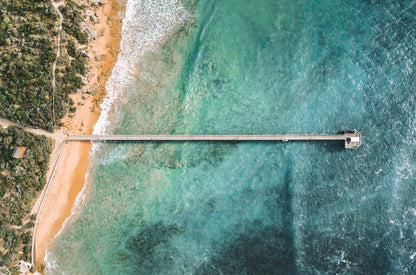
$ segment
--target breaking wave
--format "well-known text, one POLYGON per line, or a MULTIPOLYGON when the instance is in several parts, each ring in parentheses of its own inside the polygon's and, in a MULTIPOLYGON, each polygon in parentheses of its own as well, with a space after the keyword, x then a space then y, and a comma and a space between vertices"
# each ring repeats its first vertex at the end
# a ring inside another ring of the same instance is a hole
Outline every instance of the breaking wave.
POLYGON ((117 99, 121 98, 126 88, 134 81, 134 77, 138 72, 139 59, 149 52, 159 49, 159 46, 171 35, 180 28, 189 17, 189 14, 179 1, 175 0, 164 0, 160 1, 150 0, 128 0, 126 6, 126 12, 122 27, 122 37, 118 59, 112 71, 112 74, 106 84, 107 95, 101 106, 101 114, 99 119, 94 128, 93 134, 101 134, 105 133, 110 122, 110 116, 113 109, 113 105, 117 99))

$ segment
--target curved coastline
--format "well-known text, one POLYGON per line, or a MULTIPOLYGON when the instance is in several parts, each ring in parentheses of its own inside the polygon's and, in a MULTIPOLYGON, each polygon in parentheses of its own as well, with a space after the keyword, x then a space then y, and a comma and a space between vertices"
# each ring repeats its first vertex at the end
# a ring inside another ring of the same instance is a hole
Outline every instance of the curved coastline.
MULTIPOLYGON (((118 0, 103 0, 99 1, 92 1, 93 5, 86 9, 93 9, 97 20, 91 27, 98 36, 88 44, 88 52, 90 53, 88 83, 83 89, 83 93, 79 92, 71 97, 77 105, 77 110, 74 116, 64 118, 64 125, 57 133, 86 134, 91 133, 100 115, 100 110, 99 106, 105 94, 105 84, 111 73, 113 67, 116 62, 120 41, 121 20, 119 14, 121 8, 118 0)), ((89 157, 91 149, 91 144, 67 144, 60 152, 62 157, 39 217, 39 221, 37 225, 35 250, 36 264, 36 270, 43 271, 45 256, 52 246, 55 238, 61 232, 68 220, 73 214, 73 208, 84 188, 86 176, 89 164, 89 157)), ((36 213, 39 208, 40 202, 43 196, 43 191, 31 212, 36 213)), ((48 173, 49 177, 53 168, 51 166, 48 173)), ((81 0, 79 2, 86 2, 81 0)))

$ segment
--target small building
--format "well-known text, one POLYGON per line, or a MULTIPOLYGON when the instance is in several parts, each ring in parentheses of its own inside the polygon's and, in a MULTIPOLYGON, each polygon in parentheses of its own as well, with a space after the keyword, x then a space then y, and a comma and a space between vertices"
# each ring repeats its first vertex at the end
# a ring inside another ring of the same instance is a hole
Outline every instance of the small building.
POLYGON ((19 159, 23 158, 25 151, 26 153, 27 147, 17 147, 13 152, 12 157, 18 159, 19 159))
POLYGON ((358 148, 361 144, 361 134, 356 130, 352 130, 354 131, 346 131, 345 133, 346 137, 345 142, 345 148, 350 149, 354 149, 358 148))
POLYGON ((26 262, 21 260, 22 261, 19 261, 17 265, 19 268, 19 272, 25 274, 29 272, 32 268, 32 264, 26 262))

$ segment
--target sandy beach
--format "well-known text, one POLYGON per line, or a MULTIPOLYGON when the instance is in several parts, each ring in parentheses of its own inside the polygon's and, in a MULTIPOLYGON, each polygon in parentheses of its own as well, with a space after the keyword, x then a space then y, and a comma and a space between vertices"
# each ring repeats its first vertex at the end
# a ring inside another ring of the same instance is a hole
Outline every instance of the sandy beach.
MULTIPOLYGON (((90 55, 89 65, 88 84, 81 90, 94 92, 84 93, 80 91, 72 97, 77 107, 76 113, 63 119, 64 126, 55 133, 60 134, 68 133, 73 134, 91 134, 94 126, 100 115, 99 105, 105 93, 105 84, 117 59, 118 49, 121 36, 121 20, 118 16, 119 8, 117 0, 95 1, 97 5, 88 5, 87 12, 93 13, 95 23, 91 25, 97 35, 95 40, 91 41, 88 46, 88 51, 90 55)), ((54 238, 62 228, 64 223, 71 215, 71 211, 78 195, 84 187, 86 173, 88 169, 91 144, 84 142, 72 142, 65 145, 59 152, 61 159, 40 214, 35 237, 35 253, 37 270, 41 270, 44 265, 44 257, 53 244, 54 238)), ((48 180, 58 155, 54 153, 51 158, 48 180)), ((33 208, 32 213, 37 213, 44 190, 33 208)), ((85 3, 80 0, 79 3, 85 3)))

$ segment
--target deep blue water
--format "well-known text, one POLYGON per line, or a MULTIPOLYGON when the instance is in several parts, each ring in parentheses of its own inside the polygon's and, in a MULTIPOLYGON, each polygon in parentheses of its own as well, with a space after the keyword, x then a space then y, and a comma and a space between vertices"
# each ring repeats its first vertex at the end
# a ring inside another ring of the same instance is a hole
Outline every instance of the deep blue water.
MULTIPOLYGON (((335 133, 342 130, 358 129, 363 137, 363 145, 357 150, 346 150, 338 142, 236 143, 178 143, 108 144, 98 147, 91 162, 87 198, 82 210, 59 237, 49 257, 50 273, 87 274, 393 274, 415 274, 416 238, 415 146, 416 112, 414 60, 416 56, 416 1, 295 1, 201 0, 181 3, 196 22, 179 24, 154 50, 145 52, 137 61, 139 74, 126 87, 123 101, 115 102, 113 119, 106 131, 115 133, 236 134, 311 133, 335 133)), ((132 0, 145 12, 147 7, 174 1, 132 0)))

